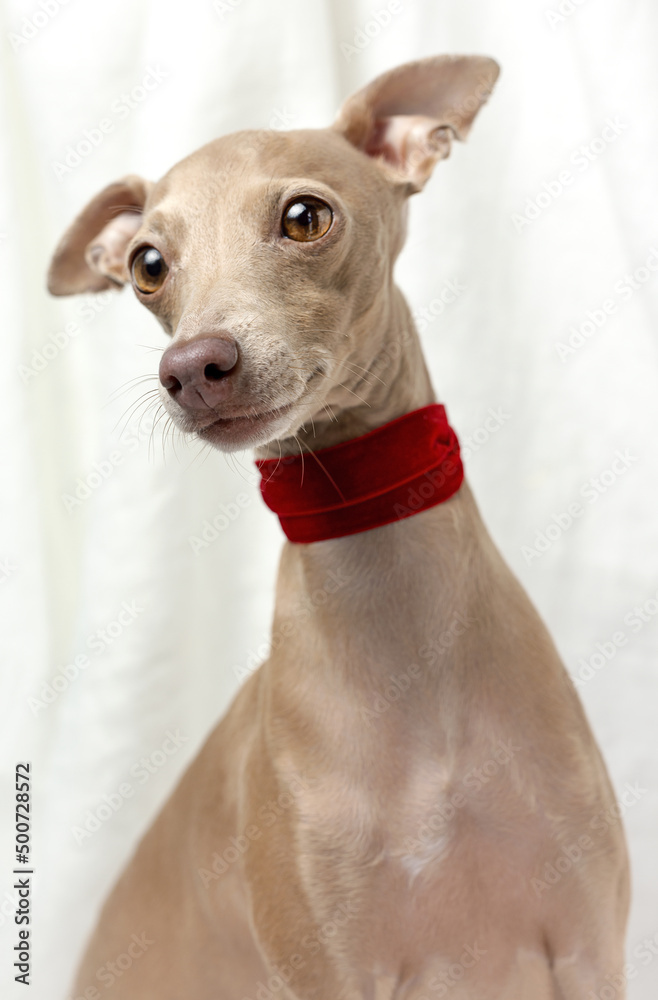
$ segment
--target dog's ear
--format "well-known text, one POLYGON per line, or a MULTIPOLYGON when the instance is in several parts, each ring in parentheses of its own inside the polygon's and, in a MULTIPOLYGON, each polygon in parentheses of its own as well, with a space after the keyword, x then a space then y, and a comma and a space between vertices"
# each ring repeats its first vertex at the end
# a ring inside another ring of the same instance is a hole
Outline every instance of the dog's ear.
POLYGON ((151 184, 138 176, 130 175, 108 186, 89 203, 65 233, 54 253, 48 273, 48 289, 54 295, 68 295, 86 292, 95 292, 122 285, 129 280, 125 257, 128 244, 141 225, 143 211, 151 184))
POLYGON ((491 58, 479 56, 438 56, 406 64, 382 75, 347 100, 341 109, 334 128, 341 132, 354 146, 375 159, 395 182, 406 185, 409 193, 420 191, 429 177, 437 161, 448 156, 453 137, 464 141, 479 109, 487 99, 499 74, 499 65, 491 58))

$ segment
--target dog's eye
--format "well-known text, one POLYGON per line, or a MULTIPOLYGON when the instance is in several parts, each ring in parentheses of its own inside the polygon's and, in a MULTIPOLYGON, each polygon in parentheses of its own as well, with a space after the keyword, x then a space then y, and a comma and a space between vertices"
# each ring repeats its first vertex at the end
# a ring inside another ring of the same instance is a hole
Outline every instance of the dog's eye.
POLYGON ((169 269, 160 253, 155 247, 145 247, 134 258, 132 266, 132 277, 135 287, 144 294, 150 294, 158 290, 163 284, 169 269))
POLYGON ((328 205, 316 198, 306 197, 289 204, 284 213, 282 223, 283 235, 298 242, 307 242, 314 241, 325 235, 331 226, 333 219, 333 214, 328 205))

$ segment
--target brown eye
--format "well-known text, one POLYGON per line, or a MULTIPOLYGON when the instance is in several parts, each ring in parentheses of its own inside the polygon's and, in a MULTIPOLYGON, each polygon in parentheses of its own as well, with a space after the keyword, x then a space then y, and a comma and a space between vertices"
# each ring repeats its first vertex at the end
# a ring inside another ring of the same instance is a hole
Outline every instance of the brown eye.
POLYGON ((286 209, 282 220, 282 229, 284 236, 299 242, 306 242, 315 241, 327 233, 333 221, 333 214, 328 205, 317 199, 309 197, 292 202, 286 209))
POLYGON ((141 249, 133 260, 132 269, 132 277, 135 287, 144 294, 150 294, 158 290, 163 284, 168 272, 168 268, 160 252, 152 246, 141 249))

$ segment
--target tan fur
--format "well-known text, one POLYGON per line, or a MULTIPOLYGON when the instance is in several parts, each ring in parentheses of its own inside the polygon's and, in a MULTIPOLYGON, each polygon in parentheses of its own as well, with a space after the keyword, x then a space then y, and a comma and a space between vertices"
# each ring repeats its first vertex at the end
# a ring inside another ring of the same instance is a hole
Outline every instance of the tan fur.
MULTIPOLYGON (((74 997, 97 984, 97 971, 143 931, 152 944, 103 994, 114 1000, 242 1000, 248 998, 403 1000, 584 1000, 621 974, 628 895, 627 858, 621 826, 596 821, 614 802, 613 790, 577 697, 541 620, 488 537, 467 484, 449 502, 406 520, 347 538, 308 545, 285 544, 280 565, 271 657, 245 685, 145 838, 107 903, 77 978, 74 997), (548 886, 544 868, 565 857, 563 874, 548 886)), ((151 188, 132 176, 106 190, 82 214, 55 254, 48 285, 58 295, 128 281, 131 253, 145 244, 157 245, 171 269, 163 290, 143 299, 178 345, 209 336, 234 338, 240 362, 227 380, 221 406, 184 410, 163 391, 163 401, 179 426, 226 450, 253 445, 262 457, 317 449, 357 435, 435 399, 408 309, 391 276, 404 237, 406 197, 422 187, 435 163, 449 153, 450 139, 464 137, 498 74, 493 61, 477 57, 441 57, 395 69, 346 103, 334 129, 281 134, 246 132, 219 139, 183 161, 151 188), (334 226, 318 243, 298 244, 280 238, 281 209, 294 194, 323 197, 334 209, 334 226)))

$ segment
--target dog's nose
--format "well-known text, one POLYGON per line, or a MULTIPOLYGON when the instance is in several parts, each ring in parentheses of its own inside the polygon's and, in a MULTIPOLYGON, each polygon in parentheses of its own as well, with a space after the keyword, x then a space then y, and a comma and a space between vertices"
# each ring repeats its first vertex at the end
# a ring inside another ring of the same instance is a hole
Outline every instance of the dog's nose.
POLYGON ((214 335, 199 338, 168 347, 162 356, 159 368, 160 382, 174 400, 186 409, 197 410, 212 408, 226 398, 230 376, 237 364, 239 358, 237 343, 228 335, 214 335))

